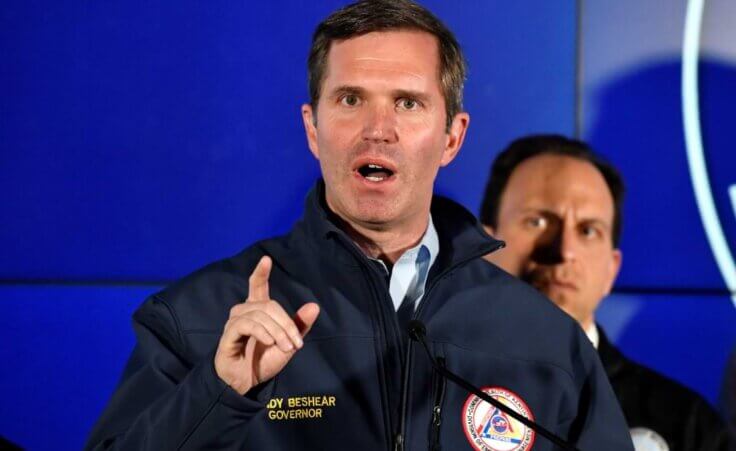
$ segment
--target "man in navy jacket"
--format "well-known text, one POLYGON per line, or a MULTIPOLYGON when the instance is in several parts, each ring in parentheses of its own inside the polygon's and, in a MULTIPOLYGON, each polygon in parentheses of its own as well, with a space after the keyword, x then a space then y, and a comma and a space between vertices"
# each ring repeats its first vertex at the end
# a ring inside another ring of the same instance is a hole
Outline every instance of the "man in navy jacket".
POLYGON ((121 383, 89 439, 88 449, 397 449, 553 450, 552 444, 522 423, 439 377, 405 333, 410 317, 425 322, 430 350, 440 362, 522 416, 535 421, 584 450, 631 450, 623 418, 596 354, 577 325, 541 295, 480 258, 503 245, 486 234, 472 215, 453 202, 431 195, 437 171, 455 158, 462 144, 470 117, 462 110, 463 56, 454 36, 429 11, 407 0, 358 2, 332 14, 316 29, 309 58, 310 103, 301 107, 309 148, 320 163, 323 177, 308 196, 304 216, 286 236, 261 242, 233 257, 208 266, 148 299, 133 317, 138 341, 121 383))

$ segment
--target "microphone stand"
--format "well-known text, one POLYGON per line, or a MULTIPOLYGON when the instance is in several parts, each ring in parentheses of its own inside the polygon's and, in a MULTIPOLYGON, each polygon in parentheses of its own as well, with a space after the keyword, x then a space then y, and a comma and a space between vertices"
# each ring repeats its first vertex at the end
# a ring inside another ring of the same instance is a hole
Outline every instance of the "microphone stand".
POLYGON ((576 451, 580 451, 574 446, 540 425, 532 421, 521 415, 477 388, 468 382, 437 363, 430 351, 425 337, 426 331, 424 324, 416 320, 409 321, 408 331, 411 339, 420 343, 424 349, 433 367, 439 374, 482 399, 538 433, 549 440, 562 449, 576 451))

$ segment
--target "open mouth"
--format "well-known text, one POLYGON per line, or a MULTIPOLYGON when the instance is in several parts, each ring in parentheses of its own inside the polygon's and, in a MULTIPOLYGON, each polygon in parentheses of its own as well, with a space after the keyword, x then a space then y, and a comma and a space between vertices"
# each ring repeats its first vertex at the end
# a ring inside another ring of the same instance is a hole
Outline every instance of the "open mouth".
POLYGON ((392 170, 377 164, 372 163, 368 163, 358 167, 357 172, 364 178, 369 181, 374 182, 380 182, 385 180, 391 177, 394 173, 392 170))

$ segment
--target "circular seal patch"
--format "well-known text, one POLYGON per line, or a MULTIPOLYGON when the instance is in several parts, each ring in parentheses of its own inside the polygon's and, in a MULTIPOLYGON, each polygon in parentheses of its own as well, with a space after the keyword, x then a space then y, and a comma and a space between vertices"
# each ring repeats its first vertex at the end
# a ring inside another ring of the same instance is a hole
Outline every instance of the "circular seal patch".
MULTIPOLYGON (((470 395, 465 402, 462 413, 462 423, 465 434, 469 442, 476 451, 523 451, 530 450, 535 440, 535 432, 499 409, 482 400, 475 395, 470 395)), ((524 401, 516 394, 506 389, 499 387, 485 387, 481 390, 511 409, 528 419, 534 420, 532 413, 524 401)))
POLYGON ((630 429, 632 440, 634 445, 635 451, 669 451, 669 447, 663 437, 654 431, 650 429, 642 427, 636 427, 630 429))

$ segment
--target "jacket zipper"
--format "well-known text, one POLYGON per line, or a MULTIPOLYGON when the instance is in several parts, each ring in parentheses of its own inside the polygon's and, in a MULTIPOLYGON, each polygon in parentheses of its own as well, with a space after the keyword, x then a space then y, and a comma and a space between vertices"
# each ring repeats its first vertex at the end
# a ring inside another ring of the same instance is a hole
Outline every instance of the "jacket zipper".
MULTIPOLYGON (((404 451, 406 436, 405 438, 406 419, 408 407, 408 386, 410 381, 412 348, 412 340, 408 340, 403 371, 403 377, 401 391, 401 399, 399 425, 399 430, 395 436, 394 443, 394 451, 404 451)), ((430 293, 440 280, 444 278, 456 268, 474 259, 495 251, 504 246, 502 242, 501 244, 485 250, 481 253, 475 253, 468 257, 443 270, 426 290, 422 299, 425 301, 429 298, 430 293)), ((359 252, 354 244, 345 246, 357 255, 360 255, 357 260, 370 272, 376 270, 369 265, 363 262, 365 255, 359 252)), ((428 302, 421 302, 412 317, 414 319, 419 318, 420 313, 428 302)), ((382 297, 376 287, 373 276, 371 283, 378 297, 382 297)), ((399 329, 398 320, 394 317, 393 326, 402 333, 399 329)), ((386 334, 384 329, 384 341, 386 338, 386 334)), ((441 405, 439 414, 441 414, 441 405)))
MULTIPOLYGON (((433 373, 433 402, 431 416, 429 447, 430 451, 441 451, 440 438, 440 428, 442 421, 442 410, 444 401, 446 386, 446 379, 435 371, 433 373)), ((445 359, 442 357, 438 357, 437 360, 438 365, 445 367, 445 359)))
MULTIPOLYGON (((402 374, 403 376, 400 397, 399 432, 395 434, 389 429, 388 433, 389 441, 393 434, 394 442, 393 450, 397 451, 403 451, 405 446, 405 437, 404 435, 408 393, 407 385, 409 380, 409 364, 412 351, 411 343, 409 340, 407 351, 405 356, 399 356, 399 358, 404 358, 402 374)), ((359 257, 358 259, 371 276, 369 278, 369 283, 372 287, 377 300, 380 302, 384 297, 380 284, 376 283, 376 274, 379 272, 373 266, 365 262, 359 257)), ((384 347, 388 348, 388 338, 387 328, 391 326, 383 321, 381 311, 382 307, 378 306, 378 320, 383 331, 383 337, 384 347)), ((395 330, 399 330, 398 319, 394 316, 391 321, 395 330)), ((389 426, 391 423, 391 411, 390 399, 388 399, 388 408, 389 426)), ((365 255, 356 253, 364 259, 365 255)), ((389 298, 388 303, 393 305, 389 298)), ((400 353, 401 346, 398 347, 400 353)))
MULTIPOLYGON (((395 442, 394 451, 403 451, 405 447, 406 435, 405 437, 406 416, 408 405, 408 387, 410 379, 411 368, 410 364, 412 349, 412 340, 408 340, 407 351, 404 369, 403 380, 401 392, 401 402, 399 424, 399 430, 395 438, 395 442)), ((426 289, 423 297, 417 309, 412 316, 413 319, 418 319, 423 309, 427 304, 429 299, 429 295, 433 289, 439 282, 450 274, 457 268, 472 260, 497 250, 504 246, 501 244, 485 250, 481 253, 476 253, 464 259, 445 269, 438 275, 430 286, 426 289)), ((438 418, 441 423, 441 403, 438 412, 438 418)), ((398 327, 398 320, 393 323, 398 327)), ((439 429, 439 423, 436 428, 439 429)))
POLYGON ((395 439, 394 451, 403 451, 405 446, 405 433, 408 404, 408 398, 409 392, 408 387, 410 382, 411 364, 413 352, 412 340, 407 340, 407 349, 404 362, 402 386, 401 391, 401 400, 399 418, 399 431, 395 439))

